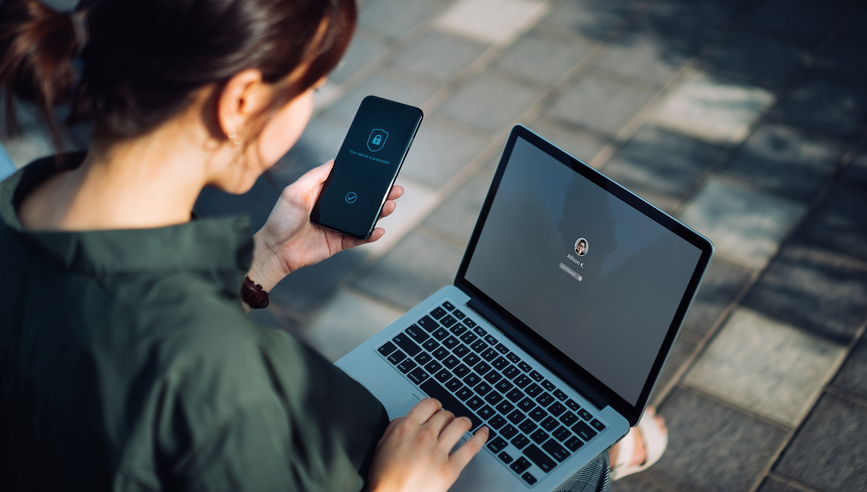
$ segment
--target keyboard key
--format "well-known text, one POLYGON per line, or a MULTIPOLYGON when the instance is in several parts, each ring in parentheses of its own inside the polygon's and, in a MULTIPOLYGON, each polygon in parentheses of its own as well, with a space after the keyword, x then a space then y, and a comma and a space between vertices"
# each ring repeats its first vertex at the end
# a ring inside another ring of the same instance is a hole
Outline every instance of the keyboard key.
POLYGON ((442 305, 443 307, 449 311, 451 311, 455 309, 455 306, 451 303, 449 301, 445 301, 442 305))
POLYGON ((442 403, 443 408, 451 412, 457 417, 468 417, 472 422, 471 430, 475 429, 482 424, 482 421, 472 412, 463 405, 463 404, 432 378, 429 378, 419 386, 430 397, 436 399, 442 403))
POLYGON ((606 426, 599 421, 595 419, 590 422, 591 427, 600 432, 606 428, 606 426))
POLYGON ((504 355, 509 353, 509 350, 504 344, 500 343, 495 346, 497 351, 504 355))
POLYGON ((439 362, 435 361, 432 361, 426 365, 425 368, 428 371, 435 374, 435 373, 439 372, 442 368, 442 366, 439 362))
POLYGON ((482 340, 480 339, 470 345, 470 349, 471 347, 475 352, 479 353, 483 351, 487 348, 487 344, 482 340))
POLYGON ((466 376, 466 375, 470 373, 470 369, 465 365, 461 364, 452 370, 457 377, 462 378, 466 376))
POLYGON ((526 387, 531 381, 531 379, 527 376, 523 374, 514 379, 514 383, 517 387, 522 388, 526 387))
POLYGON ((546 407, 551 404, 554 400, 553 396, 547 393, 543 393, 543 394, 536 398, 537 403, 543 407, 546 407))
POLYGON ((504 394, 504 395, 510 391, 513 387, 512 383, 504 379, 505 380, 502 380, 494 386, 499 392, 504 394))
POLYGON ((472 367, 482 360, 481 359, 477 354, 476 354, 472 352, 468 352, 470 353, 463 359, 465 364, 466 364, 470 367, 472 367))
POLYGON ((451 391, 455 392, 461 388, 463 386, 461 382, 458 378, 452 378, 452 379, 447 382, 445 387, 451 391))
POLYGON ((552 436, 559 441, 562 442, 572 437, 572 433, 564 426, 559 426, 553 433, 552 431, 552 436))
POLYGON ((511 441, 512 445, 519 449, 523 449, 525 447, 530 444, 530 440, 525 436, 521 434, 516 435, 511 441))
POLYGON ((484 405, 478 412, 479 417, 483 419, 483 420, 487 420, 496 415, 494 409, 487 405, 484 405))
POLYGON ((477 324, 476 322, 469 318, 467 318, 463 320, 463 322, 467 327, 471 328, 475 328, 477 324))
POLYGON ((566 407, 560 403, 556 402, 548 408, 548 410, 551 414, 555 416, 559 416, 564 412, 566 411, 566 407))
POLYGON ((567 426, 571 426, 571 425, 579 420, 578 416, 570 411, 566 411, 559 419, 563 424, 567 426))
POLYGON ((510 413, 507 417, 508 420, 513 424, 517 425, 521 422, 526 418, 523 413, 518 410, 514 410, 514 411, 510 413))
POLYGON ((512 462, 513 461, 513 457, 512 457, 504 451, 498 455, 498 458, 506 464, 508 464, 512 462))
POLYGON ((531 486, 535 484, 538 480, 529 472, 525 472, 522 476, 522 478, 527 484, 531 486))
POLYGON ((509 360, 516 364, 520 363, 521 361, 520 357, 513 353, 511 353, 507 355, 507 356, 509 360))
POLYGON ((440 323, 447 328, 449 328, 454 325, 457 321, 455 318, 450 315, 448 315, 442 319, 441 318, 440 323))
POLYGON ((400 362, 408 356, 399 350, 396 351, 391 353, 388 358, 389 362, 390 362, 394 365, 396 365, 400 363, 400 362))
POLYGON ((524 391, 528 394, 527 395, 533 398, 535 398, 543 391, 542 388, 535 383, 531 383, 524 391))
POLYGON ((467 332, 462 335, 461 335, 460 339, 465 343, 467 344, 471 344, 477 340, 479 338, 471 332, 467 332))
POLYGON ((498 357, 493 362, 492 360, 491 365, 499 370, 502 370, 509 365, 509 363, 506 359, 502 357, 498 357))
POLYGON ((513 365, 509 365, 507 368, 502 371, 503 375, 508 378, 511 379, 515 377, 520 374, 520 371, 513 365))
POLYGON ((499 343, 497 339, 491 335, 487 335, 485 338, 485 341, 489 344, 493 346, 495 346, 499 343))
POLYGON ((578 413, 579 416, 586 421, 593 419, 593 416, 588 412, 584 409, 581 409, 578 413))
POLYGON ((500 430, 501 434, 504 438, 508 439, 512 439, 518 432, 518 430, 510 424, 508 424, 500 430))
POLYGON ((432 334, 432 336, 436 339, 441 341, 446 338, 449 334, 449 333, 446 329, 442 328, 437 328, 439 329, 434 330, 432 334))
POLYGON ((489 419, 488 425, 496 429, 500 429, 506 422, 505 418, 500 415, 495 415, 489 419))
POLYGON ((443 345, 447 348, 451 350, 455 348, 456 346, 460 345, 460 343, 457 338, 456 339, 454 336, 450 336, 443 341, 443 345))
POLYGON ((501 437, 497 437, 486 444, 489 449, 495 453, 497 453, 508 446, 508 443, 501 437))
POLYGON ((431 318, 431 317, 426 315, 420 319, 417 323, 420 326, 429 333, 432 332, 440 327, 438 323, 431 318))
POLYGON ((538 422, 549 416, 541 407, 537 407, 528 413, 528 416, 535 421, 538 422))
POLYGON ((553 393, 555 397, 561 401, 565 401, 568 397, 565 393, 558 389, 555 389, 553 393))
MULTIPOLYGON (((426 352, 422 352, 415 357, 416 362, 420 364, 420 365, 424 365, 428 363, 428 362, 432 360, 432 356, 426 352)), ((434 372, 436 371, 432 371, 430 372, 434 372)))
POLYGON ((509 413, 515 408, 514 405, 504 400, 497 405, 496 408, 500 413, 505 415, 509 413))
POLYGON ((496 358, 498 354, 494 349, 490 348, 487 349, 481 353, 481 357, 487 361, 491 361, 495 358, 496 358))
POLYGON ((446 383, 448 381, 452 378, 452 374, 447 370, 444 369, 436 373, 435 377, 438 381, 442 383, 446 383))
POLYGON ((526 372, 530 372, 532 369, 532 367, 528 364, 525 362, 520 362, 518 365, 518 366, 522 371, 526 372))
POLYGON ((550 439, 542 445, 542 449, 549 453, 553 457, 559 462, 562 462, 572 454, 564 448, 554 439, 550 439))
POLYGON ((519 474, 524 472, 531 466, 531 462, 525 458, 521 457, 511 464, 509 468, 519 474))
POLYGON ((450 329, 450 332, 457 336, 459 336, 466 332, 467 328, 463 325, 459 323, 455 323, 450 329))
POLYGON ((572 431, 580 437, 585 441, 589 441, 598 434, 592 428, 583 421, 580 421, 572 427, 572 431))
POLYGON ((536 406, 534 401, 530 397, 526 397, 518 403, 517 407, 526 413, 530 413, 536 406))
POLYGON ((550 472, 556 465, 556 463, 537 447, 531 444, 523 452, 526 457, 541 470, 546 473, 550 472))
POLYGON ((454 317, 460 320, 464 319, 466 315, 463 312, 459 310, 455 310, 452 314, 454 317))
POLYGON ((570 450, 574 452, 578 450, 578 449, 584 445, 583 441, 577 437, 572 437, 565 442, 565 446, 570 450))
POLYGON ((481 337, 485 337, 487 334, 486 330, 479 326, 475 326, 477 327, 474 327, 474 331, 477 335, 481 337))
MULTIPOLYGON (((475 387, 475 391, 479 394, 483 396, 485 395, 492 390, 492 388, 489 384, 485 382, 482 382, 475 387)), ((471 376, 467 376, 468 378, 471 376)))
MULTIPOLYGON (((488 437, 486 441, 487 442, 489 442, 494 439, 498 436, 498 433, 489 427, 488 428, 488 437)), ((474 435, 478 433, 481 428, 482 427, 480 427, 473 432, 474 435)))
POLYGON ((422 347, 429 352, 432 352, 441 346, 432 338, 430 338, 422 344, 422 347))
POLYGON ((530 434, 535 431, 538 427, 538 425, 534 423, 529 419, 525 419, 518 427, 522 432, 526 434, 530 434))
MULTIPOLYGON (((457 366, 460 362, 458 358, 453 355, 449 355, 442 360, 443 365, 448 368, 452 369, 457 366)), ((436 352, 433 355, 439 358, 436 352)), ((440 350, 445 351, 441 347, 438 351, 440 350)))
POLYGON ((448 312, 441 307, 438 307, 429 313, 435 319, 439 319, 446 315, 447 313, 448 312))
POLYGON ((544 443, 548 438, 549 440, 549 436, 543 429, 539 429, 530 435, 531 439, 538 444, 544 443))
POLYGON ((504 397, 499 393, 495 391, 491 391, 486 397, 485 395, 485 400, 492 405, 496 405, 501 401, 502 401, 504 397))
POLYGON ((507 393, 506 396, 508 399, 514 403, 516 403, 524 398, 524 394, 519 389, 515 388, 507 393))
POLYGON ((554 391, 557 389, 555 388, 554 384, 547 380, 545 380, 541 382, 541 384, 546 390, 550 391, 554 391))
POLYGON ((543 420, 541 424, 542 428, 548 431, 551 431, 555 429, 560 425, 558 421, 553 417, 550 416, 543 420))
POLYGON ((419 367, 409 373, 408 376, 411 381, 417 385, 421 384, 425 380, 429 377, 428 373, 423 370, 423 369, 419 367))
MULTIPOLYGON (((501 374, 495 371, 491 371, 486 375, 484 376, 485 380, 492 384, 496 383, 503 378, 501 374)), ((476 371, 480 373, 482 372, 479 368, 485 362, 483 362, 476 366, 476 371)))
POLYGON ((383 355, 383 356, 387 356, 393 352, 395 349, 396 351, 396 347, 392 342, 388 342, 383 345, 377 349, 379 353, 383 355))
POLYGON ((416 343, 421 344, 429 338, 429 335, 417 325, 413 324, 405 330, 405 333, 409 335, 416 343))
POLYGON ((464 358, 467 354, 471 353, 469 348, 465 345, 462 344, 453 349, 453 353, 459 357, 464 358))
POLYGON ((477 410, 484 405, 484 401, 477 395, 474 395, 466 401, 467 405, 471 410, 477 410))
POLYGON ((421 348, 411 340, 409 336, 403 333, 398 333, 392 340, 395 344, 411 357, 413 357, 418 354, 421 350, 421 348))
POLYGON ((544 377, 537 371, 533 370, 530 374, 530 377, 534 379, 536 382, 540 382, 544 380, 544 377))
POLYGON ((567 407, 576 412, 580 409, 580 406, 574 400, 570 399, 565 402, 567 407))
POLYGON ((481 380, 481 377, 474 373, 470 373, 465 377, 463 378, 464 384, 465 384, 469 387, 473 387, 478 384, 481 380))

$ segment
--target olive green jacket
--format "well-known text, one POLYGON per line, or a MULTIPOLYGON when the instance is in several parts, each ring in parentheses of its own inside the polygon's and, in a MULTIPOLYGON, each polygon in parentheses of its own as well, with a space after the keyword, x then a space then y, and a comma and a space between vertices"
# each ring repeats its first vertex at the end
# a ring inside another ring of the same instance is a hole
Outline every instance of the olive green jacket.
MULTIPOLYGON (((0 439, 0 491, 114 490, 119 491, 356 491, 362 489, 375 444, 387 424, 386 412, 370 393, 315 352, 284 332, 255 326, 243 312, 238 291, 251 262, 252 236, 245 218, 195 220, 183 225, 152 229, 75 232, 35 232, 22 229, 15 210, 29 190, 56 171, 54 158, 39 160, 0 183, 0 439)), ((63 161, 66 167, 79 166, 84 154, 74 154, 63 161)))

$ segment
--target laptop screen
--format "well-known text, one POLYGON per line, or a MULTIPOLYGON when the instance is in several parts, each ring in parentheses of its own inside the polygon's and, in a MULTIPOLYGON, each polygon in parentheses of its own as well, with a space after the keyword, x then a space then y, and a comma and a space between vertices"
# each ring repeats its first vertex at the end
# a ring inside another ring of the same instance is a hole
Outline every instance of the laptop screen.
POLYGON ((467 264, 464 279, 630 404, 636 405, 702 255, 703 251, 583 175, 519 136, 515 142, 498 185, 486 217, 484 213, 474 237, 477 241, 467 264))

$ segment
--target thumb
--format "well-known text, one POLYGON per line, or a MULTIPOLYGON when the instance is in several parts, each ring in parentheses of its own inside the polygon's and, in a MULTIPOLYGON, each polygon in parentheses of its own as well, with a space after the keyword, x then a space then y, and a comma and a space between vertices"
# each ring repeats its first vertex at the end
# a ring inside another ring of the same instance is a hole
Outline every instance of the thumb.
POLYGON ((309 190, 317 188, 325 182, 329 175, 333 166, 334 161, 332 159, 317 167, 312 169, 300 177, 293 185, 302 190, 309 190))

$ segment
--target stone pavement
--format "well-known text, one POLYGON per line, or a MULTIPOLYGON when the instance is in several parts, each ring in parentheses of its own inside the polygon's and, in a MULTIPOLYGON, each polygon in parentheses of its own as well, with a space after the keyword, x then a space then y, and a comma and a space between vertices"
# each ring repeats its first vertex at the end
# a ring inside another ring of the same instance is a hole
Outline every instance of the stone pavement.
MULTIPOLYGON (((645 472, 614 483, 614 491, 747 491, 774 492, 867 490, 867 174, 867 5, 840 0, 363 0, 357 34, 342 65, 319 92, 317 112, 297 146, 246 195, 237 197, 206 190, 198 205, 203 216, 245 212, 259 228, 281 189, 304 171, 334 156, 362 97, 371 93, 422 107, 427 115, 398 181, 408 190, 394 215, 380 222, 388 232, 379 243, 358 248, 291 275, 271 293, 272 307, 254 314, 257 322, 294 332, 334 361, 441 286, 451 283, 511 126, 521 122, 712 239, 718 250, 652 397, 670 427, 670 445, 660 462, 645 472)), ((19 167, 38 152, 27 141, 4 142, 19 167)))

